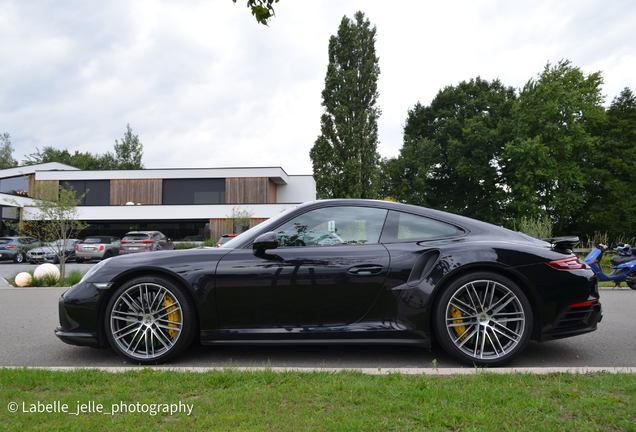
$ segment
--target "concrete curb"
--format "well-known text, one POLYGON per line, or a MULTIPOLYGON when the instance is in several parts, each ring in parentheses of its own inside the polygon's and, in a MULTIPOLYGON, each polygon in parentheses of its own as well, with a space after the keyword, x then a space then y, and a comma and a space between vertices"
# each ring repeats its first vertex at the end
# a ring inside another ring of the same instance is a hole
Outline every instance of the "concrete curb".
POLYGON ((271 371, 278 373, 285 372, 301 372, 306 373, 321 372, 336 373, 345 371, 358 372, 365 374, 374 375, 402 374, 407 375, 446 376, 453 375, 467 375, 484 373, 489 374, 550 374, 554 373, 573 374, 607 373, 612 374, 636 374, 636 368, 632 367, 582 367, 514 368, 498 368, 494 369, 476 368, 385 368, 317 368, 255 367, 187 367, 153 366, 105 367, 34 367, 4 366, 3 369, 31 369, 70 372, 81 370, 96 370, 113 373, 121 373, 130 371, 147 370, 184 373, 202 373, 210 371, 252 371, 256 372, 271 371))

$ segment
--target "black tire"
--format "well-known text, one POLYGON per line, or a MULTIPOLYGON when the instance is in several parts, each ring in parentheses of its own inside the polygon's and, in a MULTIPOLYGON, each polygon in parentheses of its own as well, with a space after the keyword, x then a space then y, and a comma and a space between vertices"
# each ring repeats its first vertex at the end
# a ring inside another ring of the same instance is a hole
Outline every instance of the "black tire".
POLYGON ((112 251, 106 251, 102 259, 104 260, 112 257, 113 255, 112 251))
POLYGON ((632 282, 627 282, 627 284, 632 290, 636 290, 636 283, 632 282))
POLYGON ((435 330, 440 344, 449 354, 466 364, 480 366, 501 366, 518 356, 525 348, 531 336, 533 323, 532 308, 524 292, 511 280, 496 273, 484 272, 477 272, 462 276, 450 282, 441 295, 434 310, 435 330))
POLYGON ((19 264, 24 263, 25 259, 25 254, 22 252, 17 252, 16 254, 15 252, 13 259, 14 263, 18 263, 19 264))
POLYGON ((166 362, 178 356, 190 346, 195 337, 197 326, 195 306, 193 300, 185 290, 170 280, 157 276, 145 276, 132 279, 117 289, 108 303, 105 316, 105 329, 108 340, 113 349, 130 362, 138 364, 156 364, 166 362))
POLYGON ((76 262, 79 263, 84 263, 85 260, 82 258, 76 258, 76 262))

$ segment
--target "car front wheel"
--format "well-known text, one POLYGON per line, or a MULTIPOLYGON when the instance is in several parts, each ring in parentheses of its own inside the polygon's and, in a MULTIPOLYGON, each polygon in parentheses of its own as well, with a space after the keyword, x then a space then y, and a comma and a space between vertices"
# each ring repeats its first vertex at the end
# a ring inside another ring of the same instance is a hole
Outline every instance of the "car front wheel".
POLYGON ((120 355, 132 362, 142 364, 153 364, 165 362, 177 356, 187 349, 195 337, 196 327, 195 307, 191 297, 179 286, 170 280, 160 277, 147 276, 136 278, 126 283, 116 291, 107 306, 105 329, 110 344, 120 355))
POLYGON ((500 366, 510 361, 522 352, 530 339, 533 322, 531 306, 525 294, 514 282, 496 273, 480 272, 463 276, 450 283, 441 295, 435 311, 435 327, 439 342, 446 351, 457 359, 470 365, 485 366, 500 366))
POLYGON ((25 254, 21 252, 18 252, 14 254, 13 261, 16 263, 23 263, 25 260, 25 254))

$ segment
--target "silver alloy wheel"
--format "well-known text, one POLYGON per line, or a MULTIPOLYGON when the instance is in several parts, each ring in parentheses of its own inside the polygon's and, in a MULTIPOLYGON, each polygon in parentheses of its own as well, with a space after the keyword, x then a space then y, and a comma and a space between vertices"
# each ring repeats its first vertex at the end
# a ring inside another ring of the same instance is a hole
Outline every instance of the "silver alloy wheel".
POLYGON ((112 339, 126 355, 139 360, 151 360, 164 355, 176 345, 182 333, 184 316, 181 305, 176 296, 163 286, 153 283, 140 283, 132 286, 118 296, 112 307, 109 320, 112 339))
POLYGON ((19 263, 23 263, 24 261, 25 256, 24 253, 18 251, 14 257, 14 262, 19 263))
POLYGON ((500 358, 512 352, 522 340, 526 330, 526 323, 527 319, 521 301, 513 291, 501 283, 490 280, 476 280, 467 283, 455 291, 446 306, 445 315, 445 323, 448 334, 455 347, 465 354, 475 359, 495 359, 500 358))

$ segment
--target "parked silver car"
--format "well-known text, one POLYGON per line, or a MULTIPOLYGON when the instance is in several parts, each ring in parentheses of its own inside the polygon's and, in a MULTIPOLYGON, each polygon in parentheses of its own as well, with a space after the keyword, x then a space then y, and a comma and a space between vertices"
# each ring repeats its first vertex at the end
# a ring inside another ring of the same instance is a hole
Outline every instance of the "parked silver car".
POLYGON ((60 238, 58 240, 30 250, 26 254, 26 261, 33 264, 40 263, 52 263, 57 264, 61 261, 58 255, 64 249, 65 261, 75 260, 76 246, 82 241, 78 239, 67 239, 66 242, 60 238))
POLYGON ((40 243, 37 239, 30 237, 0 237, 0 260, 12 260, 16 263, 24 263, 26 256, 26 252, 36 247, 40 247, 40 243))
POLYGON ((86 261, 101 260, 119 255, 121 248, 121 240, 119 237, 109 236, 90 236, 85 239, 79 244, 77 246, 76 250, 77 262, 82 263, 86 261))
POLYGON ((126 234, 121 241, 121 247, 120 254, 146 252, 164 250, 171 250, 175 248, 172 241, 159 231, 134 231, 126 234))

